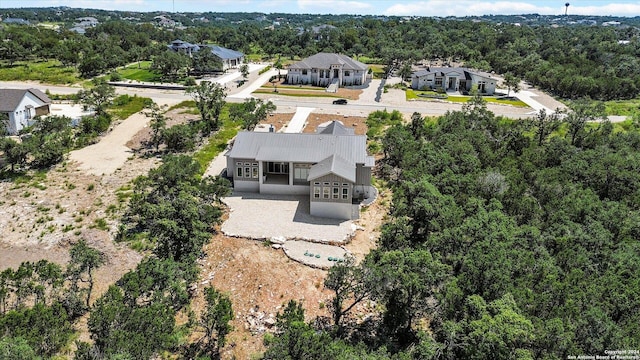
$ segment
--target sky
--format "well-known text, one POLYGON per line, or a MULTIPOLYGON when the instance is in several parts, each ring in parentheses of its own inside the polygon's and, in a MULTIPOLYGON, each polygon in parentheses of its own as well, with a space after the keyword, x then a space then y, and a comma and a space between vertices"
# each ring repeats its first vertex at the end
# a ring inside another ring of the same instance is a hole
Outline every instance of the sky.
MULTIPOLYGON (((41 7, 66 6, 76 8, 90 8, 110 10, 135 11, 200 12, 247 12, 280 13, 379 15, 391 15, 404 16, 411 15, 444 17, 449 16, 500 15, 535 13, 549 15, 565 14, 565 1, 547 0, 386 0, 0 0, 0 8, 41 7)), ((640 16, 640 0, 569 0, 568 15, 640 16)))

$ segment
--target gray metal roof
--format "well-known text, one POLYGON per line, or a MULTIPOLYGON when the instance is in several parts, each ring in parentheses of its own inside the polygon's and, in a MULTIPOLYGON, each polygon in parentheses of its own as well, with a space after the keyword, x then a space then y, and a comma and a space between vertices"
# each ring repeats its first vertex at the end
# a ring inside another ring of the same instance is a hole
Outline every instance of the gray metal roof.
POLYGON ((19 104, 27 93, 31 93, 37 98, 45 104, 50 104, 51 101, 46 94, 41 91, 37 89, 0 89, 0 112, 11 112, 15 111, 19 104))
POLYGON ((339 135, 317 134, 285 133, 245 132, 238 133, 231 150, 227 151, 226 156, 237 159, 255 159, 259 161, 285 161, 311 163, 317 163, 333 155, 339 156, 350 164, 366 164, 368 156, 366 150, 366 135, 339 135))
POLYGON ((323 128, 318 128, 318 134, 344 135, 354 135, 355 130, 350 128, 345 127, 340 121, 334 120, 330 124, 323 128))
POLYGON ((447 75, 453 72, 456 72, 464 75, 466 79, 470 79, 471 74, 488 78, 492 78, 491 74, 481 72, 477 71, 473 71, 467 68, 459 67, 430 67, 430 68, 419 70, 414 72, 413 75, 415 77, 419 77, 426 76, 430 74, 434 74, 442 76, 447 75))
POLYGON ((307 180, 311 181, 329 174, 334 174, 346 179, 352 183, 356 181, 356 167, 355 165, 340 157, 335 155, 332 155, 315 164, 310 168, 307 180))
POLYGON ((337 64, 342 65, 344 70, 361 70, 365 71, 369 68, 364 64, 345 55, 334 53, 319 53, 288 66, 289 69, 329 69, 331 65, 335 65, 337 64))
POLYGON ((215 45, 207 45, 212 51, 215 55, 222 59, 235 59, 243 57, 244 55, 243 53, 215 45))

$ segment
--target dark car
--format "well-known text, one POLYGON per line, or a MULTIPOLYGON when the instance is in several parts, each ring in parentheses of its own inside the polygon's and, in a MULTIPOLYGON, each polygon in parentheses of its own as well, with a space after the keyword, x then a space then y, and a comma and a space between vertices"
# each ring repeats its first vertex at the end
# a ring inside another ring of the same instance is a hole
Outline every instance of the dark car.
POLYGON ((346 105, 347 104, 347 100, 345 99, 336 99, 338 100, 334 100, 333 103, 334 104, 342 105, 346 105))

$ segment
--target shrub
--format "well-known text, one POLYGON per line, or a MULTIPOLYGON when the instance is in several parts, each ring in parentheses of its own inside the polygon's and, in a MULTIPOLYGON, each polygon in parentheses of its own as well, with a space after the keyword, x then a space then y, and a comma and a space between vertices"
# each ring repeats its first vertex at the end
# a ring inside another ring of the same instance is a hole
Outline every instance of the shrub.
POLYGON ((109 78, 111 82, 117 82, 122 80, 122 78, 121 74, 116 71, 112 71, 109 78))
POLYGON ((187 77, 184 81, 184 85, 187 86, 195 86, 196 84, 196 82, 194 78, 192 77, 187 77))

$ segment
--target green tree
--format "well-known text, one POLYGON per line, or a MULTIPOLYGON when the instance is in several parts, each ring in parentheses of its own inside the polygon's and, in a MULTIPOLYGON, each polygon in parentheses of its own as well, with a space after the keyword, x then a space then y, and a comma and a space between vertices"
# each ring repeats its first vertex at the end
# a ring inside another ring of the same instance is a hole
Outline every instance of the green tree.
POLYGON ((363 267, 359 266, 355 266, 353 258, 349 258, 346 262, 332 266, 329 271, 324 283, 325 288, 332 290, 335 293, 331 303, 331 310, 333 314, 333 321, 338 330, 338 334, 342 334, 342 325, 341 320, 347 314, 357 305, 361 303, 370 296, 371 288, 365 281, 367 275, 363 267), (350 302, 345 304, 348 300, 350 302))
POLYGON ((151 66, 151 70, 157 72, 167 79, 174 80, 179 76, 180 72, 188 66, 189 61, 188 57, 180 53, 168 50, 161 52, 153 57, 151 66))
POLYGON ((7 360, 37 360, 42 358, 38 357, 33 349, 26 340, 20 337, 14 338, 8 337, 4 337, 0 339, 0 359, 7 360))
POLYGON ((93 109, 96 113, 97 116, 106 115, 106 109, 112 102, 115 96, 115 88, 107 83, 104 79, 93 79, 91 87, 89 89, 78 91, 78 101, 82 103, 85 107, 93 109))
POLYGON ((571 110, 568 113, 564 118, 564 122, 568 124, 568 131, 567 136, 570 137, 570 141, 571 145, 580 147, 587 135, 586 128, 586 122, 604 121, 606 119, 604 103, 600 102, 593 102, 587 99, 581 99, 573 102, 569 106, 571 110))
POLYGON ((247 79, 249 75, 249 68, 247 64, 242 64, 240 67, 240 71, 242 75, 243 79, 247 79))
POLYGON ((206 134, 216 131, 220 128, 220 113, 225 103, 226 94, 224 89, 217 83, 206 81, 201 81, 199 85, 187 88, 186 93, 193 98, 200 113, 202 122, 204 123, 203 132, 206 134))
POLYGON ((0 138, 0 151, 2 151, 7 162, 11 167, 12 173, 16 167, 20 167, 26 164, 29 153, 29 149, 25 144, 17 142, 16 140, 9 138, 0 138))
POLYGON ((516 92, 516 93, 520 91, 520 85, 521 79, 509 72, 504 75, 504 85, 508 88, 508 92, 507 96, 510 96, 510 92, 512 91, 516 92))
POLYGON ((165 144, 168 151, 171 152, 181 152, 190 151, 195 148, 195 138, 196 136, 195 129, 191 126, 187 124, 180 124, 164 129, 159 133, 159 139, 162 139, 165 144))
POLYGON ((152 130, 152 136, 150 142, 155 148, 157 153, 159 149, 160 144, 162 144, 164 139, 163 134, 166 128, 166 117, 162 109, 154 102, 151 106, 149 111, 144 115, 151 118, 150 123, 150 127, 152 130))
POLYGON ((195 72, 201 74, 205 73, 209 73, 222 70, 223 66, 221 59, 213 53, 209 47, 205 46, 193 55, 192 66, 195 72))
POLYGON ((90 299, 94 285, 94 270, 101 266, 105 261, 105 257, 102 252, 87 245, 86 241, 82 239, 72 246, 69 252, 70 260, 66 270, 66 276, 69 280, 71 284, 71 291, 76 293, 80 291, 80 283, 87 283, 85 305, 88 309, 90 304, 90 299))
POLYGON ((226 337, 233 328, 229 323, 233 318, 232 304, 228 296, 211 287, 205 288, 205 298, 207 305, 204 312, 201 316, 199 324, 204 331, 204 335, 203 339, 206 343, 205 348, 213 358, 219 356, 220 349, 226 344, 226 337))

